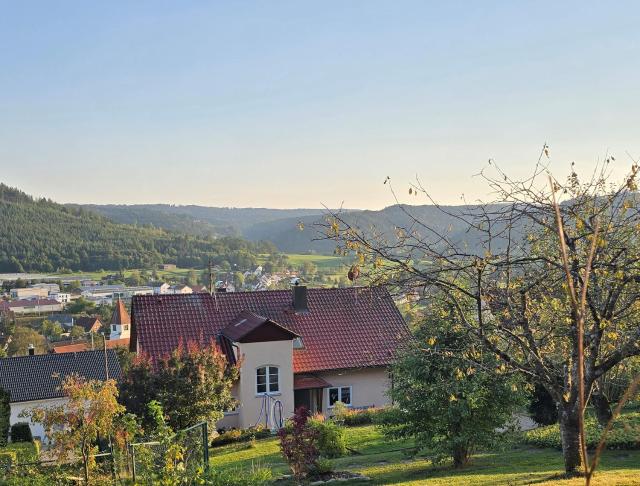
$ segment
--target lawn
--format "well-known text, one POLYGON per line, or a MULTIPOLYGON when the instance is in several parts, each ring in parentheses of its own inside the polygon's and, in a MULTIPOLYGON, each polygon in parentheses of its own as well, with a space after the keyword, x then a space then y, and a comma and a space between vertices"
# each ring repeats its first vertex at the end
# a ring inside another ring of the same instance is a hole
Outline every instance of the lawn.
MULTIPOLYGON (((545 486, 558 484, 573 486, 584 484, 580 479, 560 480, 558 476, 562 471, 562 457, 560 452, 552 449, 538 449, 526 447, 517 447, 499 452, 489 452, 476 455, 471 465, 461 470, 455 470, 447 465, 435 465, 426 457, 410 458, 405 452, 412 444, 406 441, 391 441, 384 439, 374 425, 347 429, 348 447, 361 453, 333 460, 335 469, 359 472, 373 479, 367 484, 412 486, 423 485, 429 486, 484 485, 522 485, 535 484, 545 486)), ((289 472, 279 453, 278 441, 274 438, 257 441, 255 448, 245 443, 211 449, 211 467, 226 469, 249 468, 253 464, 272 468, 276 477, 289 472)), ((627 485, 640 485, 640 451, 607 451, 603 456, 602 462, 593 484, 602 486, 627 485)), ((346 485, 364 484, 361 482, 352 481, 339 483, 346 485)))

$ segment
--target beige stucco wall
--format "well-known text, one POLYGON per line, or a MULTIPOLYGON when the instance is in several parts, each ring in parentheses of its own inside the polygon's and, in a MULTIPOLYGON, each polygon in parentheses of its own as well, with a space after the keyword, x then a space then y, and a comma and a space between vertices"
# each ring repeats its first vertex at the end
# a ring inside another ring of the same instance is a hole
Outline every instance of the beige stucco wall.
POLYGON ((44 442, 46 442, 44 429, 41 423, 32 423, 29 418, 21 417, 20 414, 27 409, 46 407, 55 407, 63 405, 67 402, 67 398, 55 398, 55 399, 28 401, 30 402, 10 403, 11 412, 10 419, 10 425, 19 422, 28 422, 30 426, 32 434, 34 438, 39 437, 44 442))
MULTIPOLYGON (((242 358, 237 398, 240 403, 238 407, 238 426, 244 428, 255 425, 260 415, 261 408, 264 398, 256 392, 256 369, 263 366, 279 366, 279 384, 280 392, 273 397, 282 403, 283 419, 289 418, 293 414, 294 408, 293 379, 293 344, 291 339, 285 341, 277 341, 254 343, 239 343, 239 354, 242 358)), ((261 423, 264 423, 264 412, 261 418, 261 423)))
MULTIPOLYGON (((390 386, 390 381, 389 374, 386 368, 366 368, 361 369, 315 373, 324 379, 333 386, 351 386, 352 402, 352 407, 381 407, 391 404, 390 400, 386 393, 390 386)), ((325 389, 323 395, 323 410, 330 413, 328 406, 328 390, 325 389)))

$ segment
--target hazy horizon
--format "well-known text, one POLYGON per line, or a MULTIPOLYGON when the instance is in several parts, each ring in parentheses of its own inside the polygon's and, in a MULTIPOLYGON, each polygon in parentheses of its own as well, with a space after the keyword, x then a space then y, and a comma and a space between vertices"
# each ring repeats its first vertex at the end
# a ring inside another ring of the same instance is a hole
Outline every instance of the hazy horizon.
POLYGON ((439 202, 453 205, 486 197, 486 188, 473 177, 492 158, 511 174, 521 177, 530 171, 545 141, 550 146, 553 171, 564 177, 573 161, 585 172, 609 153, 616 155, 616 174, 624 171, 640 154, 636 115, 640 108, 640 87, 637 82, 640 41, 635 23, 640 6, 633 2, 609 4, 577 2, 446 4, 439 2, 361 2, 205 4, 187 0, 179 3, 160 2, 58 3, 33 2, 5 3, 0 21, 0 180, 31 194, 64 203, 196 205, 218 207, 319 208, 323 205, 375 210, 395 203, 383 181, 389 175, 402 202, 425 205, 429 201, 406 197, 407 185, 417 174, 439 202))

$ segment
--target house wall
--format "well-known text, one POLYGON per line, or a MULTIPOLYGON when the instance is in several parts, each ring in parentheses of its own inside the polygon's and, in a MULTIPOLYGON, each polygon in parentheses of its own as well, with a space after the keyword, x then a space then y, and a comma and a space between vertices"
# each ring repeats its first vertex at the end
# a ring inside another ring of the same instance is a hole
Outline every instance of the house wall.
MULTIPOLYGON (((219 429, 227 429, 238 428, 240 427, 239 420, 239 406, 235 410, 226 412, 225 413, 223 418, 217 422, 216 427, 219 429)), ((239 389, 240 385, 239 381, 234 383, 232 388, 231 393, 234 398, 239 401, 239 389)))
MULTIPOLYGON (((336 371, 320 373, 314 373, 328 382, 333 386, 351 386, 352 401, 351 407, 382 407, 390 404, 391 400, 386 395, 387 390, 391 387, 391 383, 387 369, 382 367, 375 368, 365 368, 352 370, 336 371)), ((323 411, 330 414, 331 410, 328 407, 328 391, 326 388, 323 392, 323 411)))
MULTIPOLYGON (((253 343, 239 343, 239 351, 242 358, 238 394, 240 404, 238 408, 238 426, 244 428, 255 425, 259 418, 264 397, 256 393, 256 369, 266 365, 279 366, 279 384, 280 392, 273 397, 282 403, 283 419, 289 418, 293 414, 294 408, 293 379, 293 341, 289 339, 285 341, 276 341, 253 343)), ((264 424, 264 412, 260 421, 264 424)))
POLYGON ((39 437, 43 442, 46 442, 44 429, 41 423, 33 423, 27 418, 19 416, 24 410, 39 407, 53 407, 62 405, 67 402, 67 398, 54 398, 56 399, 38 400, 26 402, 14 403, 10 404, 11 411, 10 420, 10 425, 19 422, 28 422, 30 426, 32 434, 34 438, 39 437))

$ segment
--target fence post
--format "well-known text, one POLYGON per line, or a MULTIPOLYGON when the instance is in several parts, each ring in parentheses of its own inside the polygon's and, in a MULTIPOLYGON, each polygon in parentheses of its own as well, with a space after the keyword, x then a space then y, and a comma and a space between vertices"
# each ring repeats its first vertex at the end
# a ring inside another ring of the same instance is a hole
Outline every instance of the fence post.
POLYGON ((202 430, 203 446, 203 451, 204 469, 207 473, 209 469, 209 461, 208 438, 208 424, 204 421, 202 430))
POLYGON ((135 452, 135 448, 133 444, 132 444, 128 447, 130 447, 131 463, 131 467, 133 483, 135 484, 136 482, 136 469, 135 452))

